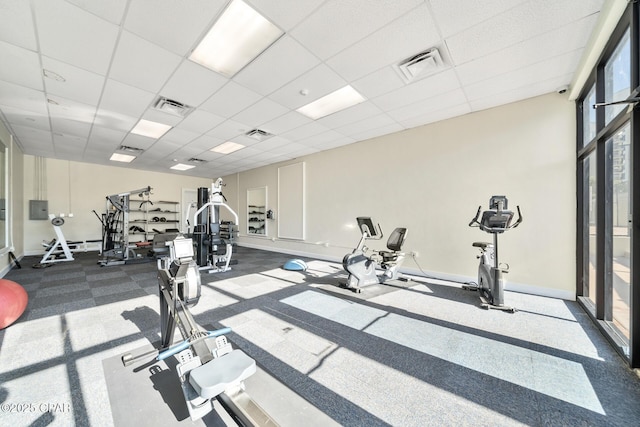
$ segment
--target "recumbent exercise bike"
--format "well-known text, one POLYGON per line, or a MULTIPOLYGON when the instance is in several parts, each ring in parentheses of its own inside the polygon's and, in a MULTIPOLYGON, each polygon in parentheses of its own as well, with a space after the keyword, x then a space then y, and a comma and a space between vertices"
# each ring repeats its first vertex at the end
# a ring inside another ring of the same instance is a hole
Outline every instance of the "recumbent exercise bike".
POLYGON ((361 287, 378 283, 383 283, 387 280, 399 279, 399 269, 405 257, 405 253, 401 252, 407 233, 407 228, 396 228, 391 234, 386 245, 388 250, 378 251, 367 256, 368 248, 365 247, 366 240, 379 240, 383 238, 382 230, 379 224, 375 224, 370 217, 358 217, 357 221, 361 234, 361 238, 357 246, 352 253, 345 255, 343 259, 343 267, 349 274, 347 282, 340 285, 359 293, 361 292, 361 287), (378 265, 383 269, 383 273, 379 276, 376 270, 378 265))
POLYGON ((515 312, 515 308, 504 305, 504 284, 502 275, 508 273, 509 265, 500 266, 498 255, 498 235, 516 227, 523 221, 519 206, 517 206, 518 219, 512 224, 514 213, 508 209, 508 199, 504 196, 493 195, 489 203, 489 209, 483 212, 480 219, 482 209, 479 205, 476 215, 469 224, 470 227, 478 227, 482 230, 493 235, 493 244, 486 242, 475 242, 471 245, 480 249, 478 275, 478 285, 464 285, 463 289, 479 291, 482 307, 488 309, 493 308, 511 312, 515 312))

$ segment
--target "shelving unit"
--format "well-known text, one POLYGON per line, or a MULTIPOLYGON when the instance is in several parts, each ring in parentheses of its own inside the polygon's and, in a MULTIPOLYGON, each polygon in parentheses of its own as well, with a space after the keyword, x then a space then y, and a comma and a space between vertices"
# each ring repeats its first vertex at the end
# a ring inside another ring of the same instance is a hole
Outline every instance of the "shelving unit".
POLYGON ((159 232, 163 233, 170 229, 179 229, 179 219, 180 211, 178 202, 161 200, 153 202, 147 199, 132 199, 130 206, 129 234, 132 238, 138 241, 147 241, 152 240, 153 236, 159 232))
POLYGON ((247 233, 255 235, 265 235, 266 223, 266 219, 265 206, 248 205, 248 209, 247 216, 248 214, 247 222, 248 226, 247 233))

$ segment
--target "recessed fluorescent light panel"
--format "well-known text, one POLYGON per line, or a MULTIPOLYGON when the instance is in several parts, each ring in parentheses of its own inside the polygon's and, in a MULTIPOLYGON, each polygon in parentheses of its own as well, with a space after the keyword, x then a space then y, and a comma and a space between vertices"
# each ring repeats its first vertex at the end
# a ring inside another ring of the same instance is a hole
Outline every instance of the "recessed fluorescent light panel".
POLYGON ((194 165, 187 165, 179 163, 175 165, 169 168, 173 170, 185 171, 191 169, 195 167, 194 165))
POLYGON ((312 102, 311 103, 297 109, 297 111, 314 120, 329 115, 365 101, 365 98, 349 85, 346 86, 312 102))
POLYGON ((152 138, 157 139, 163 136, 166 132, 172 128, 171 126, 164 124, 143 119, 141 119, 137 124, 131 131, 131 133, 152 138))
POLYGON ((208 32, 189 57, 189 59, 230 78, 243 68, 283 35, 283 31, 269 21, 245 3, 239 0, 233 0, 208 32))
POLYGON ((244 145, 230 141, 228 141, 215 147, 210 150, 211 151, 218 153, 225 154, 229 154, 245 147, 244 145))
POLYGON ((135 159, 137 157, 130 155, 117 153, 113 153, 111 157, 110 156, 110 160, 115 161, 129 163, 135 159))

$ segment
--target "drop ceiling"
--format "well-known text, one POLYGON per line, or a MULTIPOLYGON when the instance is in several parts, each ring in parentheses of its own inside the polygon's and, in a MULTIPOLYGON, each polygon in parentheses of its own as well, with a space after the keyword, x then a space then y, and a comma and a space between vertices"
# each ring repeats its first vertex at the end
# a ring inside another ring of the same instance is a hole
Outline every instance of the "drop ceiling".
POLYGON ((570 83, 605 0, 244 0, 283 31, 284 35, 231 79, 188 60, 189 55, 229 2, 210 0, 1 0, 0 9, 0 116, 24 153, 36 156, 211 178, 247 170, 551 92, 570 83), (296 111, 299 107, 349 84, 367 100, 354 106, 314 121, 296 111), (443 64, 426 76, 407 82, 396 66, 404 60, 431 48, 437 48, 443 64), (141 118, 173 126, 163 137, 156 139, 129 133, 141 118), (153 109, 160 96, 192 107, 186 118, 153 109), (133 162, 126 164, 108 160, 121 145, 143 149, 133 162), (247 147, 226 156, 209 150, 229 140, 247 147), (256 128, 273 135, 261 140, 244 135, 256 128), (177 163, 191 164, 196 167, 183 172, 168 169, 177 163))

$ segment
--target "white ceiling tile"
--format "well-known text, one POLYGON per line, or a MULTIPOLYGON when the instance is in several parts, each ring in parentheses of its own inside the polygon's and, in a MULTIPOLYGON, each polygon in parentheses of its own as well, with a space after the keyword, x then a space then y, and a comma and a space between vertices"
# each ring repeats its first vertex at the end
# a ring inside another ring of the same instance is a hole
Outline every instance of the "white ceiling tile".
POLYGON ((108 78, 101 101, 100 108, 105 111, 111 111, 117 114, 122 114, 134 117, 140 117, 154 100, 154 94, 126 84, 108 78))
POLYGON ((567 83, 571 79, 572 75, 565 75, 551 78, 547 80, 536 82, 535 83, 498 93, 491 94, 483 98, 470 100, 470 104, 473 111, 477 111, 498 106, 507 104, 529 98, 553 92, 559 87, 567 83))
POLYGON ((211 130, 225 120, 225 119, 214 114, 199 110, 196 110, 191 113, 176 126, 179 128, 202 134, 211 130))
POLYGON ((387 112, 392 118, 398 122, 420 116, 429 114, 435 111, 467 103, 467 99, 463 90, 461 89, 455 89, 455 90, 422 100, 406 106, 387 112))
POLYGON ((126 29, 152 42, 181 56, 185 55, 199 41, 199 37, 205 32, 221 10, 229 1, 223 0, 160 1, 154 0, 136 0, 129 3, 125 25, 126 29), (154 19, 149 19, 150 15, 154 19))
POLYGON ((64 151, 75 152, 79 152, 81 155, 84 150, 86 143, 86 138, 84 138, 72 135, 64 135, 58 134, 54 132, 53 136, 54 144, 54 149, 58 154, 64 151))
POLYGON ((294 142, 298 142, 310 137, 324 133, 330 130, 329 128, 317 122, 312 122, 282 134, 281 137, 289 140, 294 142))
MULTIPOLYGON (((465 86, 465 92, 469 100, 474 100, 500 93, 534 84, 539 81, 543 80, 547 80, 555 77, 571 75, 575 69, 582 55, 582 48, 575 51, 544 60, 526 67, 469 85, 465 86)), ((555 91, 558 87, 550 87, 547 92, 555 91)), ((570 78, 561 84, 564 85, 570 83, 570 78)))
POLYGON ((443 37, 448 37, 488 19, 492 17, 515 7, 529 0, 429 0, 433 14, 438 23, 438 26, 443 37))
POLYGON ((62 118, 90 124, 93 123, 96 113, 96 106, 82 103, 57 96, 51 96, 48 98, 56 103, 48 103, 50 118, 62 118))
POLYGON ((394 122, 381 127, 374 128, 350 135, 353 139, 360 141, 374 138, 392 133, 399 132, 404 130, 404 126, 394 122))
POLYGON ((206 135, 202 135, 189 143, 188 146, 192 148, 197 148, 202 151, 206 151, 221 144, 226 141, 206 135))
POLYGON ((324 64, 321 64, 299 77, 290 82, 270 95, 269 98, 279 103, 292 109, 296 109, 326 95, 347 85, 347 81, 342 78, 334 71, 324 64), (305 90, 308 94, 302 95, 301 90, 305 90))
POLYGON ((8 121, 12 125, 27 126, 46 131, 50 131, 50 123, 48 114, 44 113, 36 113, 5 106, 0 106, 0 109, 8 121))
POLYGON ((152 146, 156 140, 156 139, 129 133, 122 142, 122 144, 131 147, 139 148, 145 150, 152 146))
POLYGON ((284 138, 277 136, 275 136, 259 143, 259 148, 263 151, 269 151, 273 149, 285 146, 292 143, 291 141, 284 138))
POLYGON ((120 37, 110 70, 109 77, 118 81, 152 92, 156 92, 161 88, 176 69, 182 59, 181 57, 124 30, 120 37))
POLYGON ((395 124, 395 122, 392 118, 385 114, 379 114, 381 115, 374 116, 364 120, 359 121, 337 128, 336 131, 346 136, 354 137, 354 135, 375 129, 395 124))
POLYGON ((365 101, 349 108, 332 114, 317 120, 317 122, 329 128, 335 128, 381 114, 383 111, 370 101, 365 101))
POLYGON ((42 64, 45 70, 52 71, 64 78, 64 82, 58 81, 52 78, 44 78, 47 93, 63 97, 72 100, 92 105, 97 105, 101 95, 105 80, 104 76, 99 75, 61 62, 43 55, 42 60, 42 64))
POLYGON ((291 111, 273 120, 267 122, 260 126, 261 129, 273 134, 276 135, 286 132, 295 128, 311 122, 311 119, 295 111, 291 111))
POLYGON ((590 32, 598 19, 596 14, 571 23, 556 30, 551 31, 475 60, 468 62, 457 67, 456 72, 462 83, 466 85, 488 79, 496 75, 516 70, 555 56, 576 50, 585 46, 588 40, 582 35, 590 32), (558 40, 563 40, 563 43, 558 43, 558 40))
POLYGON ((169 114, 163 111, 157 110, 153 108, 149 108, 144 113, 141 118, 150 121, 167 125, 174 127, 184 119, 180 116, 169 114))
POLYGON ((365 76, 373 71, 398 62, 433 47, 441 41, 434 22, 425 3, 418 7, 334 56, 327 61, 328 65, 338 72, 341 76, 350 81, 365 76))
POLYGON ((225 162, 236 163, 244 163, 245 159, 252 156, 262 153, 262 151, 258 149, 251 147, 246 147, 232 153, 228 154, 222 158, 225 162))
POLYGON ((371 99, 392 91, 404 87, 406 84, 401 78, 396 70, 389 66, 374 72, 351 83, 352 86, 362 95, 367 99, 371 99))
POLYGON ((257 127, 282 115, 288 112, 289 110, 281 105, 267 98, 264 98, 252 105, 233 117, 233 120, 248 124, 251 126, 257 127))
POLYGON ((119 131, 129 132, 138 121, 138 118, 136 118, 115 112, 112 110, 102 109, 98 109, 95 117, 94 124, 104 127, 119 131))
MULTIPOLYGON (((355 142, 354 140, 348 137, 339 138, 316 145, 316 146, 312 148, 315 148, 323 150, 327 150, 340 147, 355 142)), ((300 153, 296 153, 296 155, 300 155, 300 153)), ((303 151, 305 150, 300 150, 303 151)))
POLYGON ((228 80, 219 74, 216 73, 191 61, 183 61, 162 89, 161 94, 168 98, 190 106, 197 107, 225 84, 228 80))
POLYGON ((292 153, 291 154, 296 158, 313 154, 318 152, 322 150, 319 149, 314 147, 308 147, 308 146, 303 149, 292 153))
POLYGON ((447 92, 460 87, 460 84, 454 70, 447 70, 442 72, 411 83, 402 88, 373 99, 372 102, 378 106, 383 110, 394 110, 403 106, 412 104, 426 98, 429 98, 447 92))
POLYGON ((217 126, 206 134, 213 136, 220 139, 227 140, 242 134, 252 129, 248 125, 238 122, 231 120, 226 120, 226 121, 217 126))
POLYGON ((329 0, 324 3, 310 16, 293 29, 290 34, 296 39, 322 59, 326 59, 334 55, 421 4, 423 0, 380 0, 373 2, 365 0, 329 0))
POLYGON ((0 39, 7 42, 33 51, 37 51, 37 46, 30 4, 31 2, 20 0, 4 0, 0 2, 0 39))
POLYGON ((120 28, 76 6, 61 0, 39 0, 34 3, 40 47, 42 54, 76 66, 102 75, 106 75, 120 28))
POLYGON ((329 131, 316 135, 305 138, 302 142, 305 146, 318 147, 322 147, 326 145, 331 145, 338 141, 347 140, 353 142, 354 140, 339 133, 333 130, 329 130, 329 131))
POLYGON ((252 6, 257 11, 276 25, 285 31, 289 31, 303 19, 312 13, 324 0, 280 0, 276 1, 268 0, 247 0, 246 2, 252 6))
POLYGON ((6 82, 0 80, 0 106, 9 106, 17 109, 18 110, 23 110, 35 113, 39 115, 47 115, 48 113, 46 99, 43 92, 6 82))
POLYGON ((51 118, 52 129, 54 136, 59 133, 67 136, 82 137, 86 141, 88 137, 91 130, 91 123, 74 120, 66 118, 51 118))
POLYGON ((0 67, 0 79, 15 84, 38 90, 43 90, 42 75, 40 71, 40 63, 37 53, 5 42, 0 41, 0 57, 4 64, 11 64, 11 66, 4 66, 0 67))
POLYGON ((320 60, 312 54, 295 40, 288 36, 284 35, 234 77, 235 81, 265 96, 269 94, 304 73, 318 64, 320 60), (269 78, 264 77, 269 74, 269 78))
POLYGON ((232 81, 230 81, 200 106, 200 109, 211 112, 219 116, 227 118, 231 117, 253 104, 262 98, 259 94, 240 85, 232 81))
POLYGON ((90 133, 89 140, 90 146, 98 148, 103 147, 106 149, 114 149, 119 146, 121 142, 126 135, 126 132, 120 130, 116 130, 99 126, 94 125, 91 130, 91 135, 90 133))
POLYGON ((471 112, 470 105, 465 103, 446 108, 446 107, 417 116, 400 121, 401 124, 408 128, 416 127, 463 115, 471 112))
MULTIPOLYGON (((107 2, 91 0, 66 0, 70 3, 74 4, 79 7, 106 20, 118 25, 122 22, 124 11, 128 0, 110 0, 107 2)), ((137 5, 138 1, 132 3, 137 5)))
POLYGON ((157 158, 161 158, 171 154, 179 151, 185 144, 178 143, 171 141, 163 139, 157 140, 152 146, 150 150, 145 151, 141 156, 147 158, 151 156, 157 158))
POLYGON ((51 132, 29 127, 13 124, 12 128, 18 138, 23 146, 24 147, 31 147, 31 149, 42 146, 42 147, 52 151, 53 149, 52 141, 53 141, 51 132))
POLYGON ((221 158, 225 156, 222 154, 213 152, 209 150, 206 150, 201 153, 197 155, 197 158, 210 162, 221 158))
POLYGON ((197 138, 201 135, 198 133, 174 127, 167 132, 163 136, 160 140, 165 141, 173 142, 178 144, 185 145, 197 138))
POLYGON ((585 0, 580 2, 549 0, 538 0, 524 3, 447 39, 446 42, 455 65, 460 65, 468 61, 479 58, 525 40, 555 29, 596 12, 602 4, 602 0, 585 0))

